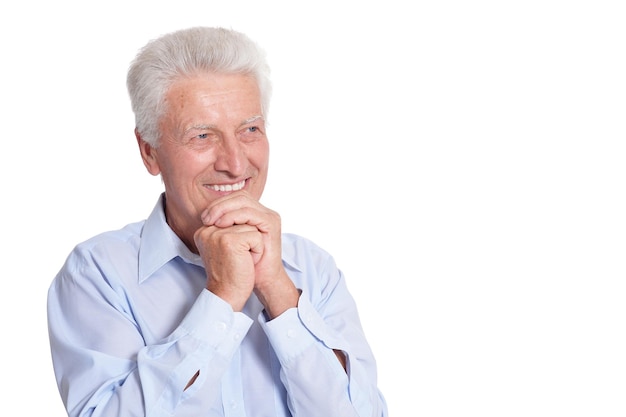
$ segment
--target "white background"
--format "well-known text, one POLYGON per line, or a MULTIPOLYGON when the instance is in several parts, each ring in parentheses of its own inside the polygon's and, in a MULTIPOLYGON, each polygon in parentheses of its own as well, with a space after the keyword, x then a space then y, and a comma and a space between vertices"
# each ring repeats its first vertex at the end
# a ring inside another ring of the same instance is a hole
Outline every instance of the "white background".
POLYGON ((399 1, 363 2, 159 1, 85 2, 60 1, 5 2, 0 11, 0 80, 3 289, 0 293, 3 408, 25 416, 40 410, 48 417, 65 416, 54 381, 48 346, 45 305, 48 286, 72 247, 89 236, 147 217, 161 189, 160 180, 144 171, 133 136, 133 120, 125 88, 126 69, 138 49, 151 39, 169 31, 195 25, 221 25, 244 31, 265 46, 272 67, 275 90, 270 114, 271 168, 264 202, 282 214, 285 230, 308 236, 334 254, 359 305, 363 324, 378 360, 379 380, 392 416, 626 416, 626 265, 626 142, 626 16, 618 1, 399 1))

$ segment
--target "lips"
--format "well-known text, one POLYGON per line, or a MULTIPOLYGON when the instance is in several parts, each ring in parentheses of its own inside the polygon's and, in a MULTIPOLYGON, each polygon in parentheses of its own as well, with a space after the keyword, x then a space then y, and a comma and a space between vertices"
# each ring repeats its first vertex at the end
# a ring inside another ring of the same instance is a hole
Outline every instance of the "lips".
POLYGON ((212 190, 222 192, 235 191, 240 190, 244 187, 245 183, 245 180, 243 180, 239 182, 234 184, 211 184, 204 186, 212 190))

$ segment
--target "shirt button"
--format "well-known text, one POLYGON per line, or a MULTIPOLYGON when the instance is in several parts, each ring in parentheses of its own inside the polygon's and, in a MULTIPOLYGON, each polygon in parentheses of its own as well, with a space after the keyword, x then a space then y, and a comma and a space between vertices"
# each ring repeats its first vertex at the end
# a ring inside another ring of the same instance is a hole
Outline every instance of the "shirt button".
POLYGON ((233 339, 235 340, 239 340, 241 338, 241 334, 240 333, 236 333, 233 335, 233 339))
POLYGON ((292 329, 289 329, 287 332, 287 337, 290 338, 294 338, 296 336, 296 332, 292 329))
POLYGON ((227 326, 225 322, 217 322, 216 325, 216 329, 222 331, 226 330, 227 326))
POLYGON ((233 409, 233 410, 237 408, 237 403, 235 401, 231 401, 230 404, 231 409, 233 409))

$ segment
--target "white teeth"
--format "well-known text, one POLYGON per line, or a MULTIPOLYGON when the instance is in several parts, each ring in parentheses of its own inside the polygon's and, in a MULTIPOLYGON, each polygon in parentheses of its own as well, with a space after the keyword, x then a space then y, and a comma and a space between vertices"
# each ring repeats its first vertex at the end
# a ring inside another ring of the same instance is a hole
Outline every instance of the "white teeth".
POLYGON ((207 187, 216 191, 218 191, 225 192, 241 190, 244 186, 245 184, 245 180, 235 184, 217 185, 208 185, 207 187))

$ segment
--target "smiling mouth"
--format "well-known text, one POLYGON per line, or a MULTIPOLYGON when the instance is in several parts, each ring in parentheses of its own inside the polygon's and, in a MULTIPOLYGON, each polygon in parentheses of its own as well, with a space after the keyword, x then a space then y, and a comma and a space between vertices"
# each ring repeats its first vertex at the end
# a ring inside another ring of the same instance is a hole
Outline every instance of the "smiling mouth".
POLYGON ((245 180, 243 180, 239 182, 234 184, 228 184, 210 185, 206 185, 206 187, 212 190, 222 192, 235 191, 243 189, 243 188, 245 184, 245 180))

